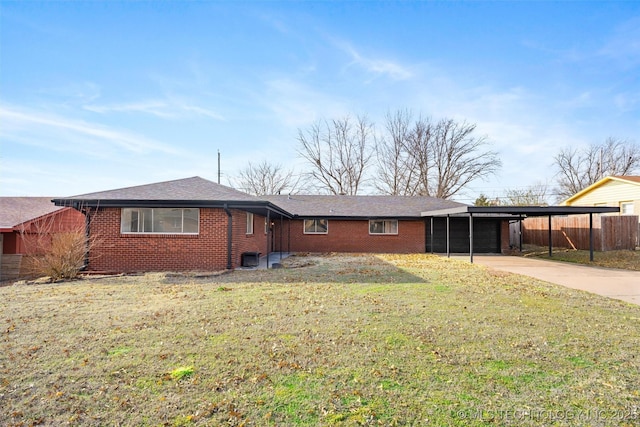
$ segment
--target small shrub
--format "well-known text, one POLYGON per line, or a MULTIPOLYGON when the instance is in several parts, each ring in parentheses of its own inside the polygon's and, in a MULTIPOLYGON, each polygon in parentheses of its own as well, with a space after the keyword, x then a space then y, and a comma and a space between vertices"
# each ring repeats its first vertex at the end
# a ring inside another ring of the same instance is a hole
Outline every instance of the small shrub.
POLYGON ((29 260, 31 268, 36 275, 50 276, 52 281, 57 281, 63 279, 71 279, 76 277, 84 265, 86 250, 86 237, 83 232, 75 232, 73 231, 56 233, 50 236, 51 242, 49 248, 43 248, 43 253, 30 255, 29 260))
POLYGON ((84 225, 65 230, 60 229, 53 221, 44 221, 32 225, 30 229, 21 231, 25 245, 26 253, 25 257, 26 269, 32 277, 48 276, 53 281, 75 278, 83 268, 90 250, 99 241, 94 237, 88 239, 84 225))

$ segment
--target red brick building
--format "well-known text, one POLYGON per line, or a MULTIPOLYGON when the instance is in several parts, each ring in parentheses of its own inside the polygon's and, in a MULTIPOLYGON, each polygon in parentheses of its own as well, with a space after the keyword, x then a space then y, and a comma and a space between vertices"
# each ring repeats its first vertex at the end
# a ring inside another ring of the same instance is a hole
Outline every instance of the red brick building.
POLYGON ((83 230, 86 218, 78 211, 69 207, 56 206, 52 201, 52 197, 0 197, 0 280, 10 279, 22 276, 22 255, 35 253, 42 248, 33 246, 44 244, 52 233, 83 230))
MULTIPOLYGON (((90 233, 97 241, 90 255, 89 269, 94 271, 123 272, 174 270, 210 270, 231 269, 241 266, 245 253, 294 252, 343 252, 422 253, 437 249, 436 232, 429 219, 422 216, 422 212, 466 206, 456 202, 428 197, 374 196, 342 196, 302 195, 256 197, 198 177, 88 194, 55 200, 56 205, 73 207, 87 215, 90 233)), ((491 251, 501 250, 501 223, 494 221, 487 225, 493 231, 489 236, 491 251)))
POLYGON ((267 200, 296 215, 290 222, 274 223, 274 249, 295 252, 359 252, 382 253, 423 253, 428 251, 428 232, 427 223, 421 215, 422 211, 444 209, 463 205, 456 202, 428 197, 382 196, 312 195, 293 195, 289 196, 264 196, 267 200), (282 242, 278 239, 282 233, 282 242))

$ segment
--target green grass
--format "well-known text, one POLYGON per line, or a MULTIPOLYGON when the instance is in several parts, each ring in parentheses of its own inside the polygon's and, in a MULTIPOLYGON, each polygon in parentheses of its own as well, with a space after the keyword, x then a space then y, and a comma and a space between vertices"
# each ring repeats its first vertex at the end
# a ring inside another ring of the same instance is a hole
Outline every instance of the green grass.
POLYGON ((640 307, 514 275, 498 273, 465 262, 426 255, 353 255, 293 257, 282 270, 240 271, 210 278, 171 274, 91 279, 52 285, 23 285, 0 288, 0 425, 72 425, 201 426, 218 425, 277 426, 435 425, 442 426, 527 426, 550 425, 631 426, 639 423, 640 387, 640 307))
POLYGON ((590 261, 590 252, 587 250, 574 250, 562 248, 553 249, 552 257, 549 257, 548 248, 531 246, 524 249, 524 255, 543 259, 566 262, 609 268, 625 269, 627 270, 640 271, 640 251, 623 250, 599 252, 594 252, 594 260, 590 261))
POLYGON ((188 378, 193 375, 195 369, 191 366, 183 366, 173 369, 170 373, 171 378, 177 381, 179 381, 188 378))

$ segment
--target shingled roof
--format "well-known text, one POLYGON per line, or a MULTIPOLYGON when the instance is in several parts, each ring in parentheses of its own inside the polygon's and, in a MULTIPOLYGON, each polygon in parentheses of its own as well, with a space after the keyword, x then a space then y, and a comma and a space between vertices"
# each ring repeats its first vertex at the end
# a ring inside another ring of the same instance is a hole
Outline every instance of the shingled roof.
POLYGON ((51 197, 0 197, 0 229, 9 230, 26 222, 39 218, 57 211, 63 209, 63 207, 53 205, 51 197))
POLYGON ((68 200, 135 200, 156 201, 160 200, 195 201, 259 201, 260 199, 229 187, 195 176, 195 177, 149 184, 67 197, 68 200))
POLYGON ((422 211, 454 208, 467 205, 456 202, 431 197, 405 196, 359 195, 355 196, 339 195, 272 195, 263 197, 276 205, 297 216, 304 217, 345 218, 420 218, 422 211))
POLYGON ((54 199, 54 203, 59 206, 72 206, 78 209, 94 207, 219 207, 239 208, 266 216, 267 211, 286 217, 291 217, 289 213, 265 200, 217 183, 195 176, 195 177, 149 184, 54 199))
POLYGON ((466 205, 456 202, 429 197, 385 196, 364 195, 358 196, 310 195, 273 195, 256 197, 223 185, 196 176, 189 178, 73 196, 54 200, 57 205, 81 207, 135 207, 146 206, 159 207, 168 206, 221 207, 223 204, 261 214, 266 214, 265 209, 286 217, 369 218, 420 218, 423 211, 454 208, 466 205))

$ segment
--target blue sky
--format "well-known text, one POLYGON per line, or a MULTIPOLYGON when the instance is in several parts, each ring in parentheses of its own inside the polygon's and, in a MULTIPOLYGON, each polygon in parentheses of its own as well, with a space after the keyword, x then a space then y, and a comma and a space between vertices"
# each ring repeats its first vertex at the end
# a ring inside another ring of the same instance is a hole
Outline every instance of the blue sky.
POLYGON ((504 163, 495 179, 474 182, 459 200, 471 203, 479 193, 497 197, 512 189, 554 180, 553 157, 562 147, 587 145, 613 136, 640 142, 640 1, 502 2, 379 2, 367 1, 281 2, 181 1, 29 2, 0 1, 0 195, 65 196, 198 175, 216 181, 218 149, 222 156, 222 183, 228 184, 248 162, 266 160, 302 170, 304 164, 296 153, 298 131, 318 120, 363 114, 382 128, 384 113, 402 108, 437 119, 446 117, 477 124, 478 135, 485 135, 504 163))

